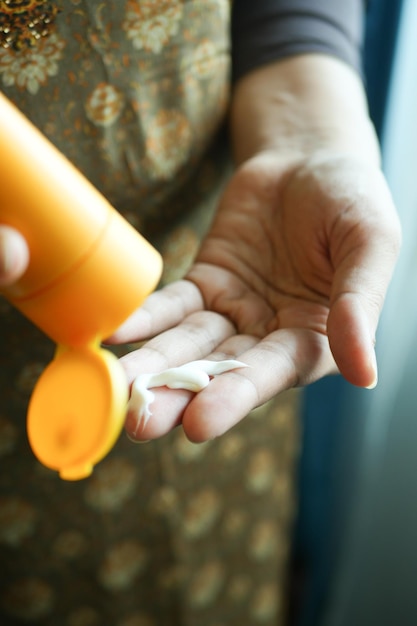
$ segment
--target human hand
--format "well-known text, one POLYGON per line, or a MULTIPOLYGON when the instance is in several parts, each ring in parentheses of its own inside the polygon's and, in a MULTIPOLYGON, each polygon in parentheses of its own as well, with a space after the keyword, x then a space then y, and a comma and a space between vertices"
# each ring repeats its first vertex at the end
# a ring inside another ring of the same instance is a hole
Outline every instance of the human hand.
MULTIPOLYGON (((180 423, 191 440, 202 441, 222 434, 256 407, 286 388, 309 383, 338 369, 353 384, 366 387, 375 385, 377 376, 373 341, 383 301, 400 246, 400 226, 387 186, 380 170, 379 149, 367 111, 366 99, 361 81, 348 65, 324 55, 306 54, 269 64, 245 76, 235 87, 231 110, 231 134, 236 162, 240 164, 223 197, 214 223, 186 279, 153 295, 113 338, 121 342, 154 338, 140 350, 122 359, 130 382, 140 373, 155 372, 196 359, 237 358, 251 366, 222 374, 196 396, 184 391, 157 389, 152 418, 135 434, 140 440, 158 437, 180 423)), ((139 417, 129 413, 126 426, 128 432, 134 435, 139 417)))
POLYGON ((8 226, 0 225, 0 288, 9 286, 19 279, 26 269, 29 261, 29 250, 26 242, 20 233, 8 226))
MULTIPOLYGON (((283 168, 281 156, 273 152, 265 152, 247 161, 236 173, 225 192, 212 228, 185 280, 175 283, 152 295, 116 335, 117 341, 134 341, 154 337, 145 346, 122 359, 130 382, 140 373, 157 371, 195 359, 238 358, 250 367, 222 374, 195 397, 188 392, 159 389, 152 407, 153 416, 137 437, 147 439, 162 435, 181 422, 190 440, 200 441, 220 435, 246 416, 249 411, 285 389, 307 384, 338 370, 354 385, 371 386, 376 382, 374 342, 377 323, 398 251, 400 238, 398 221, 386 183, 379 169, 348 156, 320 152, 290 168, 283 168)), ((129 433, 134 433, 138 416, 129 415, 126 426, 129 433)))

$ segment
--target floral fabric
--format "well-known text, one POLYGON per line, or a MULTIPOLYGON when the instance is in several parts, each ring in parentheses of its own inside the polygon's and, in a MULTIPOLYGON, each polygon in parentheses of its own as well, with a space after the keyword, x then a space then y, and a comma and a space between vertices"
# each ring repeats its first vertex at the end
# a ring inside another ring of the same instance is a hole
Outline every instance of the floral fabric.
MULTIPOLYGON (((39 374, 52 357, 53 345, 4 300, 0 304, 0 623, 57 626, 213 626, 276 625, 282 618, 288 535, 294 509, 293 470, 297 449, 297 394, 291 392, 257 411, 223 438, 199 446, 188 443, 180 429, 161 440, 136 447, 123 435, 107 458, 100 463, 90 478, 75 483, 65 482, 39 464, 28 446, 25 423, 28 399, 39 374)), ((163 283, 184 274, 209 223, 217 198, 231 168, 223 127, 228 105, 230 53, 229 30, 230 3, 226 0, 60 0, 0 0, 0 88, 85 174, 132 224, 161 250, 165 264, 163 283)))

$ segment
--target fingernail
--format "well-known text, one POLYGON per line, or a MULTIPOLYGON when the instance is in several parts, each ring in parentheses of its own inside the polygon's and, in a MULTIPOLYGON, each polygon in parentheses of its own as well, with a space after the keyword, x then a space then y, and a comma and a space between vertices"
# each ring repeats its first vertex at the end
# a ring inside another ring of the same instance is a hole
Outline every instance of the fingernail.
POLYGON ((28 252, 26 244, 20 235, 14 231, 6 231, 4 226, 0 232, 0 241, 2 249, 2 254, 0 257, 0 279, 2 286, 7 285, 18 278, 25 269, 28 262, 28 252))
POLYGON ((127 438, 133 443, 136 444, 143 444, 148 443, 151 441, 149 440, 140 440, 136 439, 131 435, 127 432, 126 433, 127 438))
POLYGON ((8 276, 14 268, 15 262, 15 250, 14 245, 10 243, 10 237, 2 237, 0 233, 0 238, 2 242, 3 252, 0 258, 0 273, 8 278, 8 276))
POLYGON ((375 351, 372 352, 372 358, 371 356, 372 361, 371 365, 374 373, 374 378, 371 384, 366 387, 366 389, 370 390, 374 389, 377 385, 378 381, 378 372, 377 361, 375 351))
POLYGON ((128 410, 124 426, 126 434, 131 441, 135 443, 145 442, 148 440, 142 440, 138 439, 138 434, 140 435, 143 429, 143 421, 142 417, 138 417, 134 412, 128 410))

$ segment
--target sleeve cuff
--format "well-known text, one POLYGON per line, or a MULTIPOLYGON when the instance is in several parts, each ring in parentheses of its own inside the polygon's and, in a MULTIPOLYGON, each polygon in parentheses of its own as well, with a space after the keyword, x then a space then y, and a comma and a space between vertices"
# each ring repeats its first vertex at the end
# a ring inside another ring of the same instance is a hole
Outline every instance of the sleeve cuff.
POLYGON ((232 38, 232 77, 234 82, 259 66, 290 56, 307 53, 324 53, 341 59, 362 74, 361 54, 362 50, 364 6, 363 0, 233 0, 231 32, 232 38))

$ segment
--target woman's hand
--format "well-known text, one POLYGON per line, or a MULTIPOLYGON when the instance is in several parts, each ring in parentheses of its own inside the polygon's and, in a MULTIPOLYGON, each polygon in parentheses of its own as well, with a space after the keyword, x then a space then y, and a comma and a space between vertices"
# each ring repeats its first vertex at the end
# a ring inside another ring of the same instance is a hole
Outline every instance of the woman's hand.
MULTIPOLYGON (((354 385, 373 386, 377 375, 373 344, 379 316, 398 250, 399 238, 398 223, 387 186, 379 170, 365 167, 362 162, 336 155, 317 156, 283 172, 280 158, 273 153, 264 153, 245 163, 232 179, 224 195, 213 227, 186 279, 155 293, 118 333, 118 341, 139 340, 155 336, 146 346, 122 359, 131 382, 138 373, 157 371, 195 359, 209 358, 237 358, 251 367, 223 374, 215 379, 198 395, 164 389, 158 390, 152 410, 153 416, 138 437, 148 439, 163 434, 181 421, 189 439, 199 441, 218 436, 246 416, 249 411, 285 389, 309 383, 338 370, 354 385)), ((135 432, 137 416, 129 415, 127 431, 135 432)))
MULTIPOLYGON (((378 149, 366 111, 359 81, 351 70, 336 60, 313 56, 282 62, 255 73, 238 86, 232 113, 232 125, 237 161, 241 163, 226 189, 213 224, 186 279, 153 294, 144 305, 118 332, 114 339, 121 342, 152 338, 143 348, 122 358, 130 382, 140 373, 157 371, 197 359, 238 358, 250 367, 222 374, 198 395, 159 388, 152 408, 153 416, 135 436, 140 439, 157 438, 181 422, 189 439, 199 442, 222 434, 255 408, 283 390, 308 383, 339 370, 351 384, 372 388, 377 379, 374 345, 377 323, 400 246, 400 227, 387 185, 379 168, 378 149), (279 86, 271 96, 271 85, 279 86)), ((125 425, 129 433, 136 433, 137 415, 130 414, 125 425)))

